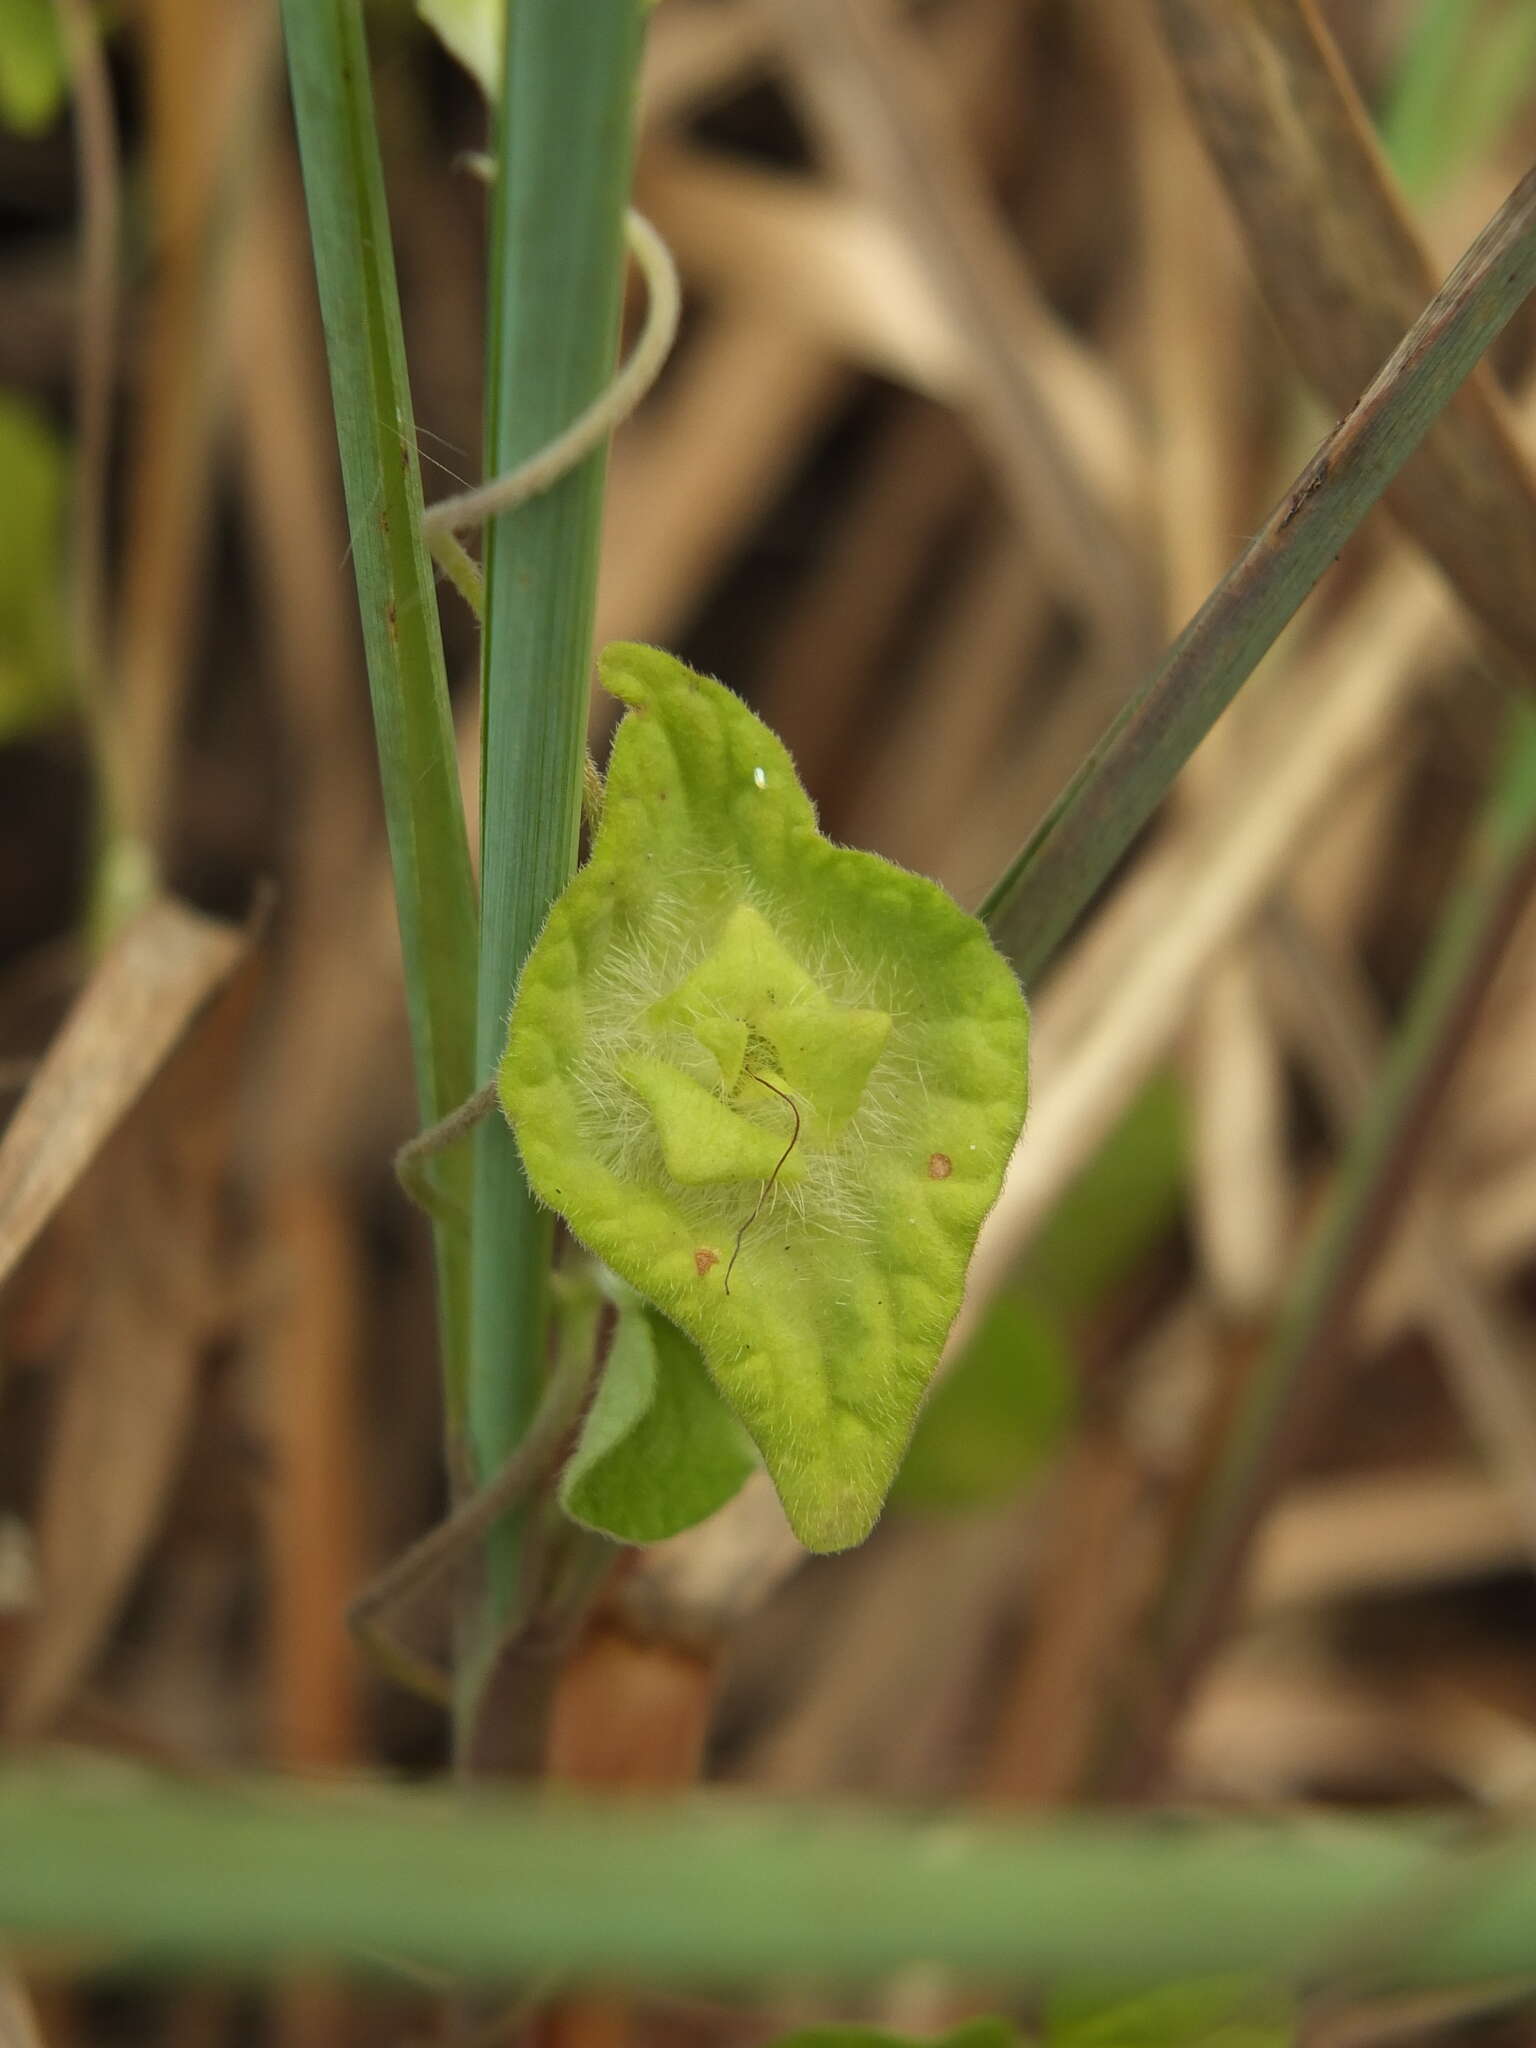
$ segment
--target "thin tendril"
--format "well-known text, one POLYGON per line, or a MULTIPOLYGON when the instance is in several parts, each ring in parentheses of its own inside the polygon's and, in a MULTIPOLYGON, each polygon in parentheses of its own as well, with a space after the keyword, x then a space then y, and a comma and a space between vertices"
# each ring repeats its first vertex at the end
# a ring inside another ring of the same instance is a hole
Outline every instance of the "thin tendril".
POLYGON ((738 1257, 745 1234, 756 1221, 768 1196, 772 1191, 783 1167, 799 1141, 801 1130, 801 1116, 796 1104, 790 1095, 749 1068, 743 1071, 782 1100, 789 1108, 794 1119, 793 1134, 761 1189, 754 1209, 738 1229, 731 1258, 725 1273, 724 1294, 730 1294, 730 1278, 738 1257))
POLYGON ((433 554, 478 617, 483 608, 483 580, 479 568, 454 537, 458 531, 481 524, 539 495, 583 460, 633 411, 659 374, 675 340, 680 314, 680 289, 675 264, 661 236, 632 208, 626 216, 626 241, 646 282, 648 297, 645 324, 629 358, 597 399, 556 437, 509 472, 475 488, 438 501, 424 510, 421 530, 433 554))

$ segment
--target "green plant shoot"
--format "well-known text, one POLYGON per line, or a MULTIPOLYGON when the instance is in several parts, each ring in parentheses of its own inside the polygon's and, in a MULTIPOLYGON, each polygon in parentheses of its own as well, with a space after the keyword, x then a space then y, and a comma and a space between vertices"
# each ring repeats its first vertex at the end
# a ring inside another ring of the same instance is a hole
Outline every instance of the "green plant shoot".
POLYGON ((571 1519, 625 1543, 640 1544, 663 1540, 701 1522, 727 1502, 759 1464, 752 1445, 712 1387, 696 1346, 627 1284, 608 1273, 602 1283, 616 1311, 614 1332, 602 1380, 560 1481, 559 1502, 571 1519))
POLYGON ((693 1339, 717 1388, 757 1446, 798 1536, 811 1550, 836 1551, 863 1541, 879 1515, 958 1306, 970 1254, 1024 1120, 1028 1014, 1016 979, 981 927, 932 882, 824 839, 784 745, 725 688, 651 648, 616 645, 601 658, 603 684, 630 707, 615 740, 602 822, 589 860, 557 903, 523 970, 498 1086, 534 1191, 565 1217, 575 1235, 693 1339))

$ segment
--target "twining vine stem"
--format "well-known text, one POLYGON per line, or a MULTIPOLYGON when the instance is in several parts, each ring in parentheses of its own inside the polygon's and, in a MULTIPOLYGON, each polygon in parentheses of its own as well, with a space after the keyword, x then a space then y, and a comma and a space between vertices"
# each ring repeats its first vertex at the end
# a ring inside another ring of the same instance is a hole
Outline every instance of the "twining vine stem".
POLYGON ((626 239, 648 289, 646 321, 631 353, 599 396, 555 437, 509 471, 478 486, 438 501, 423 512, 422 534, 438 563, 477 616, 483 616, 483 576, 457 536, 464 529, 483 524, 539 495, 577 466, 634 411, 656 380, 675 342, 681 310, 681 291, 675 263, 663 238, 643 216, 631 208, 626 215, 626 239))

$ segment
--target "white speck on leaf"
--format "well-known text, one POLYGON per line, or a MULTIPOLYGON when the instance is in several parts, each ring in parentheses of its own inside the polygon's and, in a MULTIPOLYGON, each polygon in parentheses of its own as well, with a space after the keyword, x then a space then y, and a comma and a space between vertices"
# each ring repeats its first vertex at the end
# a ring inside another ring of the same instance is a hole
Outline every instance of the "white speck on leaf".
POLYGON ((755 766, 753 770, 753 780, 756 787, 761 790, 766 787, 767 779, 765 769, 761 766, 755 766))

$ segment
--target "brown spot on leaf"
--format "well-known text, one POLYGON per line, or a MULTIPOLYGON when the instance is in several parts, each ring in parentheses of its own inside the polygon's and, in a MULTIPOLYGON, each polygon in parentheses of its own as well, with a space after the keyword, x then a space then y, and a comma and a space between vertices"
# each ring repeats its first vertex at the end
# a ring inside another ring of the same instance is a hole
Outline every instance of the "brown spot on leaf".
POLYGON ((719 1254, 708 1247, 700 1247, 695 1250, 694 1261, 698 1275, 702 1278, 719 1262, 719 1254))
POLYGON ((935 1152, 930 1157, 928 1163, 928 1173, 930 1178, 936 1180, 946 1179, 952 1174, 953 1166, 951 1158, 942 1152, 935 1152))

